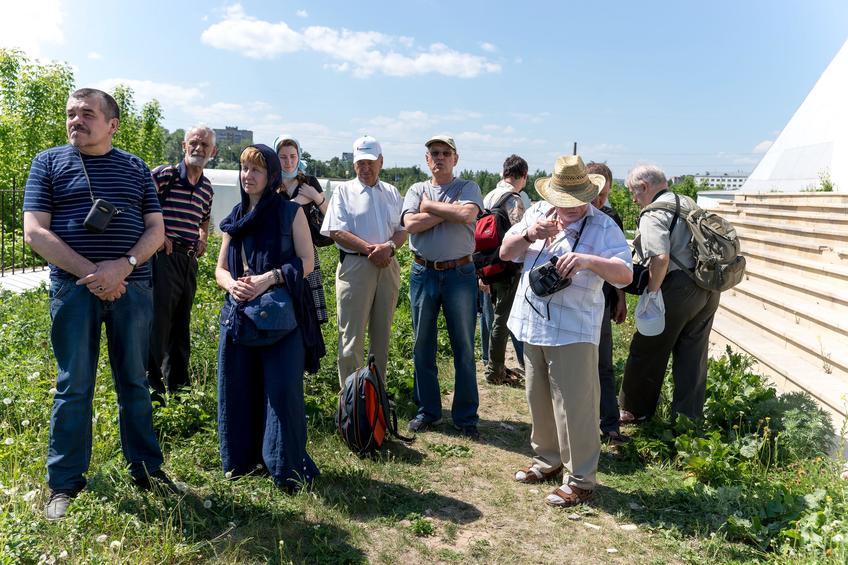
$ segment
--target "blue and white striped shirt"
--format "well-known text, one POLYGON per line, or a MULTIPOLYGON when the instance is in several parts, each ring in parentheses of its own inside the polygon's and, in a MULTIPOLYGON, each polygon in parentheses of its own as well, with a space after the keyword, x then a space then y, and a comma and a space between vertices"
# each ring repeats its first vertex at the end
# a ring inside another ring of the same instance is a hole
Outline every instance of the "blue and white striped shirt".
MULTIPOLYGON (((24 211, 51 213, 50 229, 76 252, 93 262, 122 258, 141 237, 145 230, 143 215, 161 211, 149 169, 141 159, 127 152, 114 148, 104 155, 96 156, 83 155, 70 144, 42 151, 33 159, 25 190, 24 211), (83 222, 92 205, 92 200, 82 163, 88 174, 94 199, 104 199, 122 211, 115 215, 104 233, 93 233, 84 227, 83 222)), ((151 278, 150 263, 139 265, 129 276, 127 280, 142 280, 151 278)), ((51 274, 66 277, 74 276, 51 264, 51 274)))

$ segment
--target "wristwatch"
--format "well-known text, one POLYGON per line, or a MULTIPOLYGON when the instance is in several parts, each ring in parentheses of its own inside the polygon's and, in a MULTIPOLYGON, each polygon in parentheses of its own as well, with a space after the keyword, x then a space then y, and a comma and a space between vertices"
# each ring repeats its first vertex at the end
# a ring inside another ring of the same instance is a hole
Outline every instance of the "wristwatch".
POLYGON ((529 236, 529 228, 525 228, 522 232, 521 235, 523 239, 529 243, 533 243, 533 242, 529 236))
POLYGON ((389 245, 392 249, 391 256, 395 256, 397 248, 396 244, 395 243, 393 240, 389 240, 388 243, 389 245))
POLYGON ((135 267, 136 268, 138 262, 135 256, 127 254, 125 256, 134 271, 135 267))

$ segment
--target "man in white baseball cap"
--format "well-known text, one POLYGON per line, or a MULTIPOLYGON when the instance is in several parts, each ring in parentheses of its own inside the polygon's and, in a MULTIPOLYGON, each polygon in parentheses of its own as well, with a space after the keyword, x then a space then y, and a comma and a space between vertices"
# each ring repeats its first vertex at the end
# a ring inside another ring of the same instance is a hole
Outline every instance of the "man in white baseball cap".
POLYGON ((383 163, 382 147, 374 137, 362 136, 353 143, 355 178, 335 187, 321 230, 335 241, 340 253, 336 276, 336 292, 338 328, 338 370, 340 385, 343 389, 345 378, 363 365, 366 325, 370 341, 370 353, 374 355, 381 376, 385 375, 392 321, 398 298, 400 277, 399 266, 395 255, 396 249, 404 244, 407 234, 399 221, 403 202, 397 189, 392 185, 378 180, 383 163))

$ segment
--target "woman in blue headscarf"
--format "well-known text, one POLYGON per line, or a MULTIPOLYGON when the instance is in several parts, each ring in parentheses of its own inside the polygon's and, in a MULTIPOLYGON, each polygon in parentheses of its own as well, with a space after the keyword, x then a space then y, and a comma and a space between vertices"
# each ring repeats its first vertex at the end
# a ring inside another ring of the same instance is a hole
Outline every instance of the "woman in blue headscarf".
MULTIPOLYGON (((328 201, 316 177, 305 174, 306 166, 302 159, 302 149, 297 139, 287 135, 279 135, 274 142, 274 149, 277 153, 281 165, 282 183, 280 190, 282 196, 300 205, 306 214, 308 220, 318 221, 316 226, 309 226, 314 245, 322 246, 332 244, 332 240, 320 235, 321 222, 328 206, 328 201), (327 240, 321 243, 315 239, 327 240)), ((319 322, 324 324, 328 319, 327 308, 320 263, 316 247, 314 251, 315 268, 307 278, 319 322)))
POLYGON ((220 450, 224 471, 235 477, 264 467, 280 487, 289 492, 310 485, 319 472, 306 450, 306 422, 303 383, 304 369, 315 372, 318 356, 323 355, 323 343, 305 277, 313 270, 313 250, 306 218, 299 206, 282 198, 278 191, 281 183, 280 164, 275 151, 264 145, 252 145, 241 153, 239 182, 241 201, 220 224, 223 238, 216 268, 216 283, 227 292, 227 307, 250 301, 278 285, 284 286, 291 297, 297 324, 295 329, 271 345, 249 346, 234 341, 231 327, 222 319, 218 356, 218 415, 220 450))

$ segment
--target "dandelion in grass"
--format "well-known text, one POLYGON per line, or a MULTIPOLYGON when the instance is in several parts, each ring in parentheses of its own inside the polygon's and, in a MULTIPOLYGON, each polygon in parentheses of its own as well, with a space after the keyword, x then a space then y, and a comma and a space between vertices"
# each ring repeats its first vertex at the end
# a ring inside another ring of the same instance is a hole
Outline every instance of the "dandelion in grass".
POLYGON ((6 444, 4 445, 10 446, 14 444, 14 439, 10 437, 8 438, 6 438, 4 442, 6 444))
POLYGON ((203 507, 206 509, 211 509, 213 505, 212 501, 210 499, 206 499, 203 503, 203 507))
POLYGON ((31 502, 35 497, 37 493, 37 491, 35 490, 31 490, 23 495, 22 499, 26 502, 31 502))
POLYGON ((58 559, 61 560, 65 560, 69 558, 69 554, 67 550, 62 550, 58 555, 58 559))
POLYGON ((226 472, 225 473, 225 478, 227 479, 231 479, 233 475, 232 471, 228 471, 226 472))
POLYGON ((109 544, 109 549, 114 552, 118 552, 121 548, 122 545, 121 542, 122 541, 114 540, 109 544))
POLYGON ((95 537, 95 540, 97 543, 104 544, 108 541, 108 536, 105 534, 100 534, 95 537))
POLYGON ((28 381, 32 381, 36 379, 40 376, 40 372, 36 371, 28 375, 27 378, 28 381))
POLYGON ((21 421, 21 426, 23 427, 27 427, 31 424, 30 420, 26 419, 25 419, 21 421))
POLYGON ((5 397, 3 400, 3 404, 9 406, 7 405, 11 405, 13 402, 12 398, 8 397, 5 397))
POLYGON ((58 391, 56 387, 51 387, 48 392, 52 396, 56 394, 57 394, 58 391))

